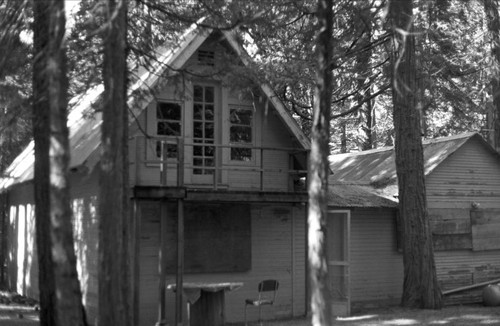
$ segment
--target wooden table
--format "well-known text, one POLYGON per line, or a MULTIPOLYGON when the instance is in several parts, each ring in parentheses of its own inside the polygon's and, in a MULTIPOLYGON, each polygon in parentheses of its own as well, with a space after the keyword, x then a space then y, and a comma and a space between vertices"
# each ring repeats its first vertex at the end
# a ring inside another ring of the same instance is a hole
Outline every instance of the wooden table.
MULTIPOLYGON (((243 286, 243 282, 224 282, 220 283, 202 282, 195 282, 191 283, 183 283, 183 295, 187 298, 188 304, 188 309, 189 326, 222 326, 225 322, 225 292, 235 290, 243 286)), ((176 291, 176 284, 167 284, 167 290, 176 291)))

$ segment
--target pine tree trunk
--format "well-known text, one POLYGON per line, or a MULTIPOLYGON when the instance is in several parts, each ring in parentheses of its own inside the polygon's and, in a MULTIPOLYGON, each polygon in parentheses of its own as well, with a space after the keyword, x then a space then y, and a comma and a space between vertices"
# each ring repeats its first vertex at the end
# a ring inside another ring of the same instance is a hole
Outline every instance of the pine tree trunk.
POLYGON ((407 307, 422 308, 442 308, 442 298, 437 280, 429 221, 427 210, 423 163, 423 151, 421 137, 419 104, 415 52, 415 40, 412 31, 413 5, 411 0, 390 1, 389 17, 392 24, 393 40, 395 47, 391 54, 393 73, 392 77, 394 113, 396 165, 399 189, 399 209, 402 227, 404 274, 402 305, 407 307))
POLYGON ((127 1, 115 0, 105 1, 107 8, 107 16, 105 21, 108 25, 103 34, 104 53, 103 74, 105 90, 103 112, 102 137, 102 147, 100 171, 100 201, 99 210, 100 214, 99 235, 99 312, 98 317, 99 325, 131 325, 133 320, 130 307, 129 258, 129 200, 128 159, 128 111, 126 98, 127 86, 127 68, 126 64, 127 48, 127 1))
POLYGON ((331 324, 331 303, 329 289, 326 246, 327 200, 329 167, 328 163, 329 145, 329 133, 332 79, 331 63, 332 57, 332 0, 318 0, 317 14, 319 22, 319 31, 317 37, 317 55, 316 92, 313 116, 313 122, 311 134, 312 138, 311 146, 309 180, 308 190, 309 196, 308 219, 308 256, 311 287, 312 326, 325 326, 331 324))
POLYGON ((65 48, 63 42, 65 27, 64 0, 51 0, 49 1, 38 1, 34 3, 34 41, 35 57, 33 78, 34 98, 33 106, 35 150, 35 177, 34 181, 35 193, 36 232, 39 267, 39 283, 41 308, 40 325, 86 325, 85 315, 76 267, 76 258, 74 250, 72 219, 69 190, 69 147, 67 123, 67 85, 65 48))
POLYGON ((373 130, 374 124, 374 119, 372 102, 370 99, 363 104, 364 98, 369 98, 371 95, 371 86, 368 77, 372 72, 370 69, 370 62, 373 51, 371 47, 372 29, 372 15, 369 7, 365 7, 367 3, 361 2, 359 10, 359 20, 356 25, 356 33, 361 36, 358 42, 358 47, 359 49, 356 56, 356 68, 358 75, 357 86, 361 93, 356 96, 357 103, 360 107, 361 119, 362 129, 365 135, 360 147, 364 150, 368 150, 374 148, 374 134, 373 130))
POLYGON ((494 63, 493 70, 493 74, 491 82, 491 92, 493 99, 493 129, 492 146, 500 153, 500 27, 499 4, 497 0, 483 0, 484 9, 487 17, 488 25, 488 30, 490 38, 492 55, 494 63))

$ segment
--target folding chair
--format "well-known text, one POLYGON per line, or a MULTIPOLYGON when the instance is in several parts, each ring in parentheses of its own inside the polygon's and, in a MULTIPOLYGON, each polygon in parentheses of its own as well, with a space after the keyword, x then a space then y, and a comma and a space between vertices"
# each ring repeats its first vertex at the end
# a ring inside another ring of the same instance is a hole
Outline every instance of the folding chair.
POLYGON ((249 305, 259 307, 259 318, 258 320, 260 325, 262 326, 261 313, 262 306, 267 305, 273 305, 275 301, 277 292, 280 283, 276 280, 267 279, 259 283, 258 288, 258 299, 245 299, 245 326, 247 326, 247 308, 249 305))

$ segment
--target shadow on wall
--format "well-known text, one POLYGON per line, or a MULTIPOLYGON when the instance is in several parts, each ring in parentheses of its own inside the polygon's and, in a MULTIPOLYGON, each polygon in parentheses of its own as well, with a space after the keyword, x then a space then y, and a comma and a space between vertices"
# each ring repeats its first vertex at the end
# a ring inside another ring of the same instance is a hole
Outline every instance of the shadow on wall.
MULTIPOLYGON (((15 292, 25 296, 37 299, 39 294, 38 285, 38 261, 35 236, 36 232, 34 206, 32 203, 14 204, 7 208, 5 231, 1 233, 4 238, 5 275, 2 286, 7 290, 15 292)), ((83 302, 90 316, 95 315, 97 306, 96 302, 97 294, 98 229, 97 218, 97 196, 88 196, 72 200, 73 218, 73 232, 78 273, 83 294, 83 302)))
POLYGON ((97 312, 97 296, 98 248, 98 222, 97 217, 98 201, 96 196, 85 197, 74 199, 72 203, 73 211, 73 232, 75 248, 75 252, 77 259, 77 269, 83 295, 83 303, 86 308, 88 320, 92 320, 92 316, 96 316, 97 312))

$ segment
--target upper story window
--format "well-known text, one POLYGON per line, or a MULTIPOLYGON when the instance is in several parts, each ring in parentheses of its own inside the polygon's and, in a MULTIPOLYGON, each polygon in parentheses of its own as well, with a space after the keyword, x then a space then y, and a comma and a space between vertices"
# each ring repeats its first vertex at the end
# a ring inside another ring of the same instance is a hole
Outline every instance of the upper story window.
MULTIPOLYGON (((156 108, 156 132, 158 136, 181 136, 182 109, 180 103, 170 102, 158 102, 156 108)), ((177 147, 176 143, 168 143, 160 141, 156 141, 156 156, 159 158, 177 158, 177 147)))
POLYGON ((156 110, 157 126, 157 136, 181 136, 181 120, 182 114, 181 105, 177 103, 167 102, 158 102, 156 110))
POLYGON ((252 151, 251 147, 253 142, 253 108, 250 106, 230 106, 230 144, 232 145, 230 153, 231 160, 248 162, 252 160, 252 151), (241 147, 235 146, 233 145, 246 145, 241 147))
POLYGON ((195 168, 193 171, 194 174, 213 174, 215 165, 215 149, 214 145, 215 139, 215 87, 211 86, 194 85, 193 94, 193 140, 195 144, 193 147, 193 165, 195 168))

